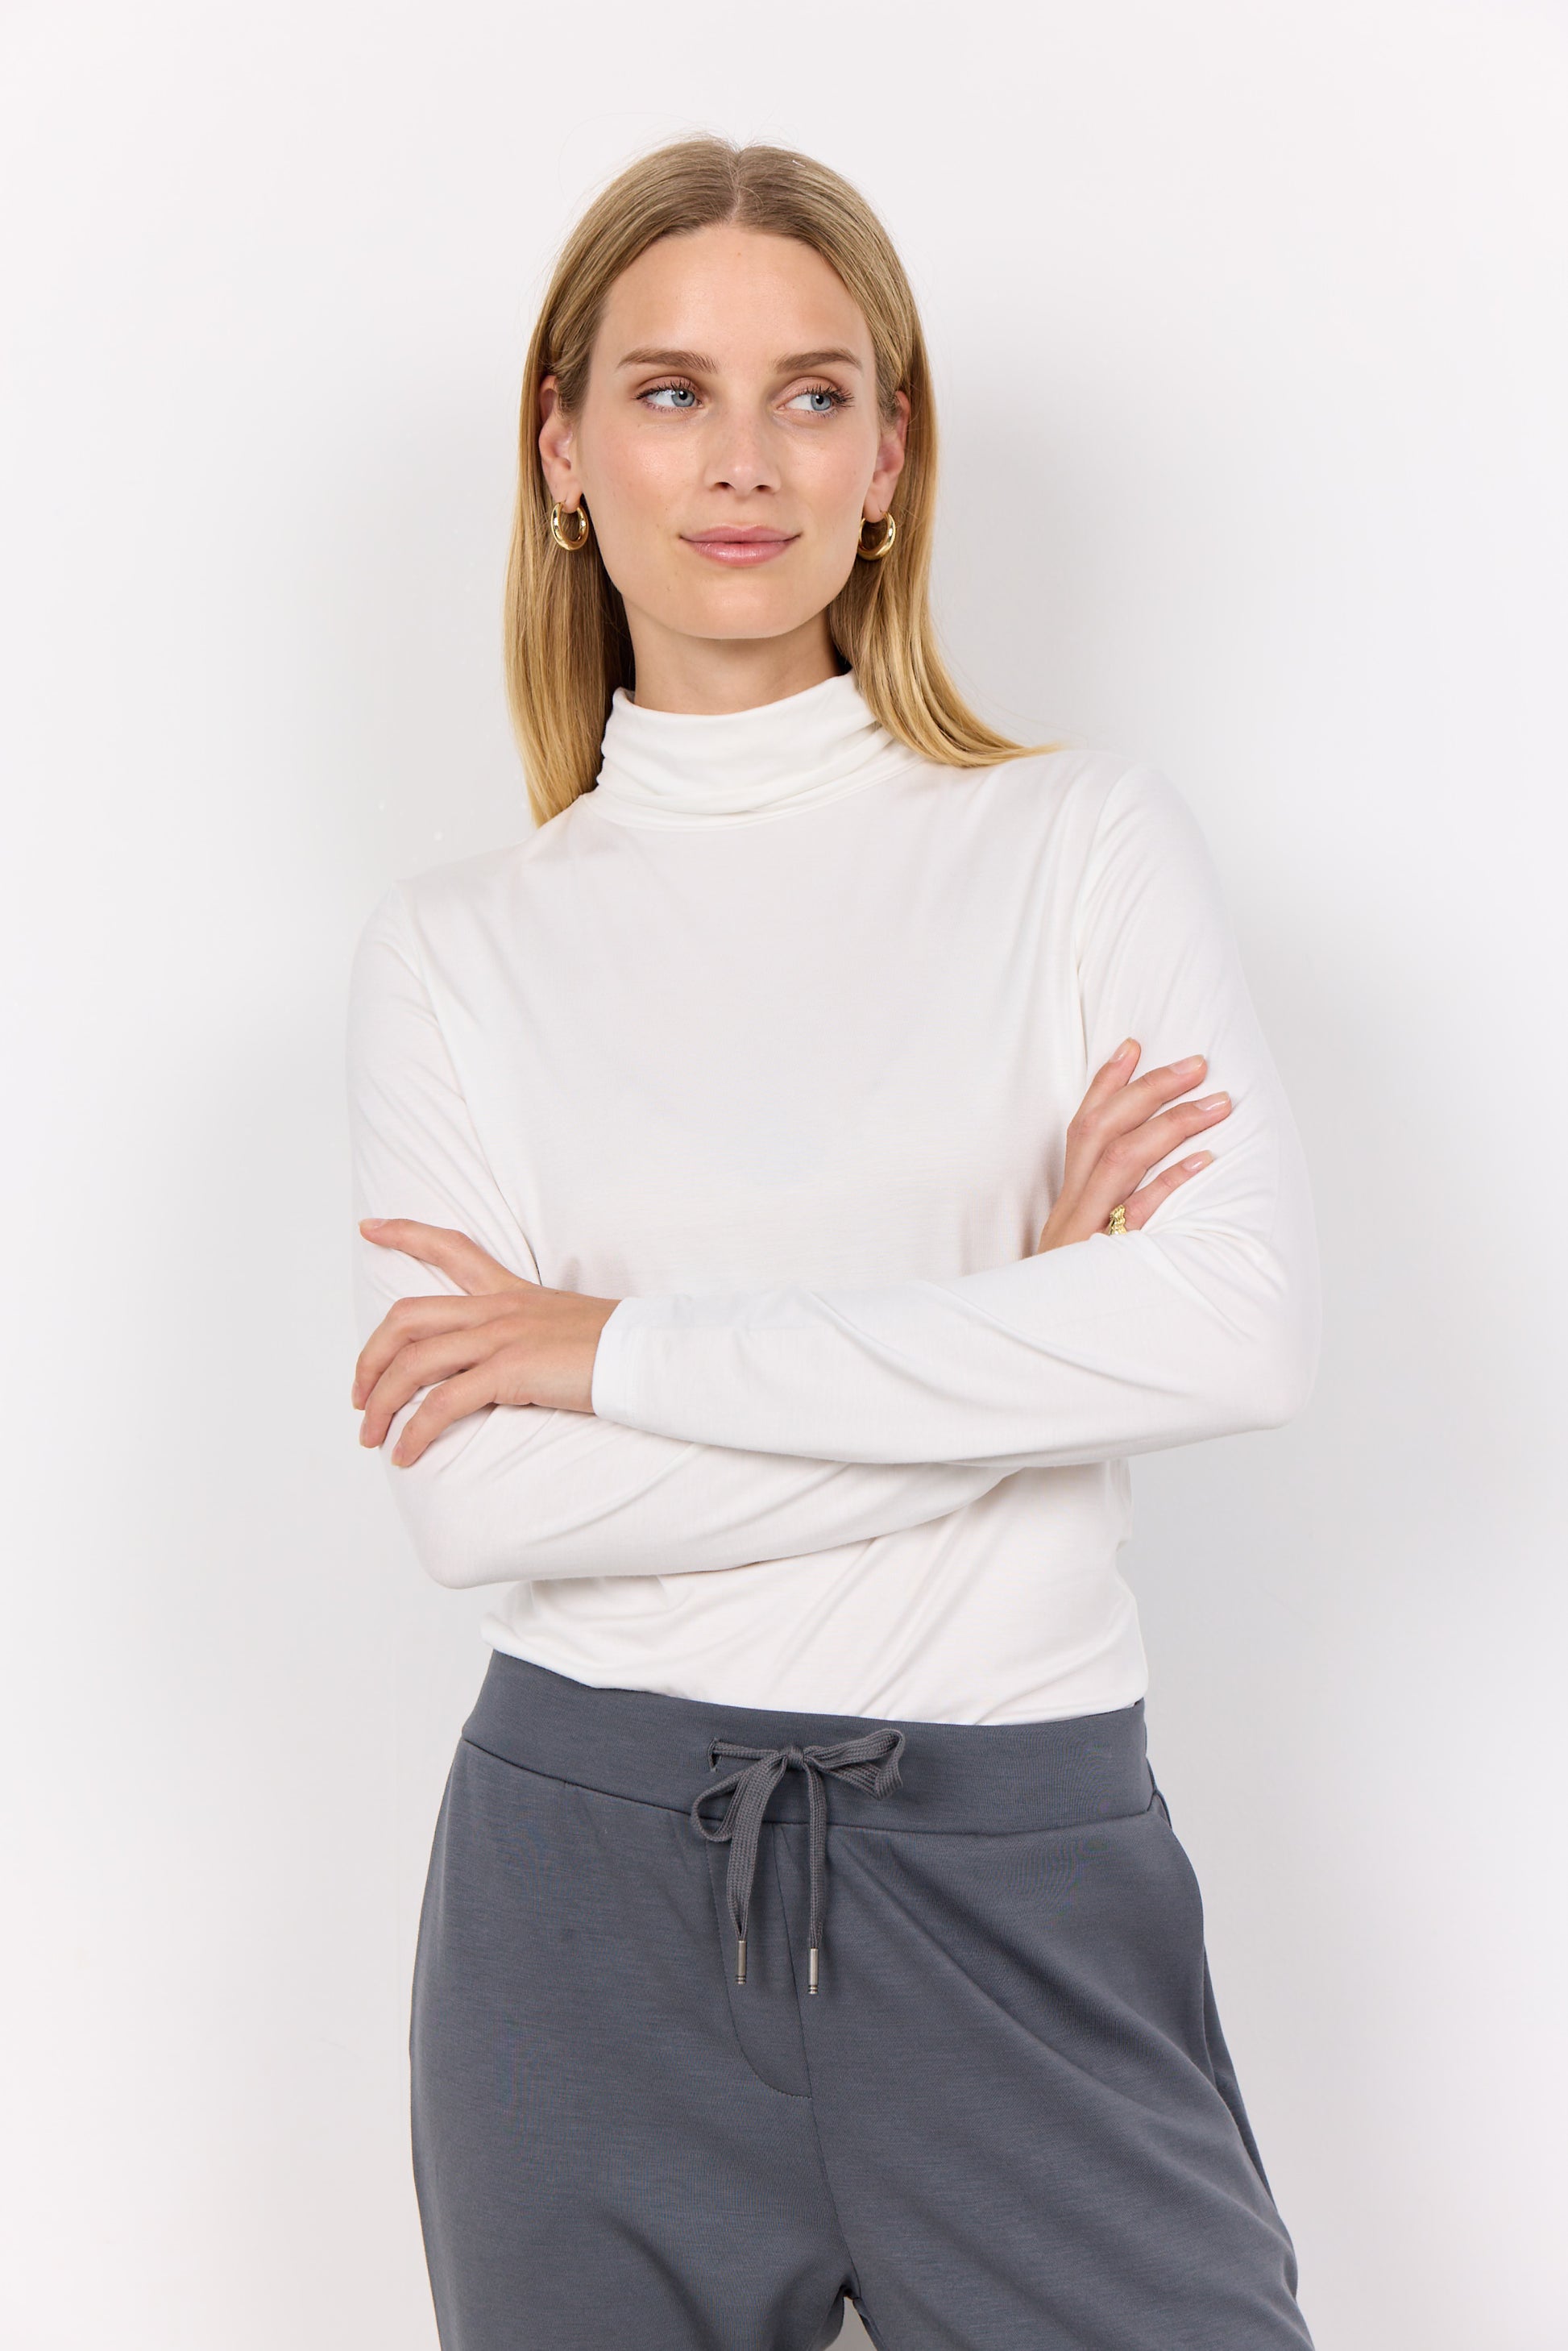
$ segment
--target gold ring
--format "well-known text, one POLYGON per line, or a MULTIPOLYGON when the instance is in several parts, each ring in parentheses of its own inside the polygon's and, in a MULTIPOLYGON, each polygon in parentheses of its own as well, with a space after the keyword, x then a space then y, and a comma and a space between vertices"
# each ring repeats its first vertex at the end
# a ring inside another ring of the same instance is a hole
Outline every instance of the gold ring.
POLYGON ((1113 1209, 1106 1230, 1110 1234, 1124 1234, 1127 1230, 1125 1212, 1125 1205, 1117 1204, 1113 1209))

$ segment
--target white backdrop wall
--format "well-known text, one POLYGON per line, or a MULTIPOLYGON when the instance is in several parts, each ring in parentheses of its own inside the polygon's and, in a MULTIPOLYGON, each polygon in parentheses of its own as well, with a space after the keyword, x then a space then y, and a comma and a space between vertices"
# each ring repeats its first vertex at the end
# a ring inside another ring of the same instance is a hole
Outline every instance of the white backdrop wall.
POLYGON ((6 242, 5 948, 6 2106, 0 2322, 16 2351, 432 2351, 405 2133, 408 1977, 427 1848, 447 1759, 483 1670, 482 1607, 423 1582, 352 1412, 342 999, 353 936, 387 880, 528 830, 499 685, 498 610, 522 350, 551 250, 588 191, 643 145, 698 126, 804 145, 857 179, 902 243, 937 354, 946 451, 940 611, 957 667, 982 708, 1020 729, 1078 732, 1167 768, 1205 824, 1314 1171, 1328 1302, 1319 1387, 1291 1427, 1138 1461, 1132 1576, 1151 1654, 1150 1750, 1203 1886, 1217 1994, 1324 2351, 1562 2351, 1563 1923, 1563 950, 1568 19, 1560 6, 1388 0, 796 11, 279 0, 270 5, 12 6, 0 126, 6 242))

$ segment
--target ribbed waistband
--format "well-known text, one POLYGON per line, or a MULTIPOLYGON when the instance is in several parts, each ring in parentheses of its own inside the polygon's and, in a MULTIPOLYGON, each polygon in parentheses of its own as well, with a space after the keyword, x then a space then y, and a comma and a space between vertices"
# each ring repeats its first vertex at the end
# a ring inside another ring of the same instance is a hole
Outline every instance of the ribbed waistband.
MULTIPOLYGON (((494 1651, 462 1735, 472 1744, 521 1768, 615 1796, 687 1813, 701 1790, 732 1767, 727 1758, 712 1764, 709 1747, 717 1740, 763 1750, 835 1743, 888 1727, 904 1733, 898 1783, 880 1796, 836 1777, 832 1789, 832 1824, 892 1831, 992 1833, 1055 1828, 1143 1813, 1153 1800, 1155 1784, 1147 1764, 1144 1698, 1116 1710, 1021 1723, 981 1725, 739 1707, 619 1687, 590 1686, 503 1651, 494 1651)), ((791 1771, 775 1789, 767 1808, 770 1821, 804 1822, 810 1817, 805 1776, 791 1771)))

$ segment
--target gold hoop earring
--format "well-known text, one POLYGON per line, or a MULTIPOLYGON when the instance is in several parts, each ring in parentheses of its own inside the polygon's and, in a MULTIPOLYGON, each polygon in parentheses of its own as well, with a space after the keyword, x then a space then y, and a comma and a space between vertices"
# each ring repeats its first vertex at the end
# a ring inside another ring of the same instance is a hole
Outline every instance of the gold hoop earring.
POLYGON ((865 540, 865 532, 867 528, 876 528, 869 518, 863 519, 859 542, 857 546, 857 556, 862 559, 874 562, 882 560, 891 551, 897 534, 897 521, 890 512, 882 517, 883 536, 879 544, 867 546, 865 540))
POLYGON ((556 544, 567 552, 578 552, 587 543, 591 534, 591 526, 586 509, 580 507, 567 511, 582 526, 576 537, 568 537, 562 529, 563 509, 559 502, 554 502, 551 508, 550 528, 552 537, 556 544))

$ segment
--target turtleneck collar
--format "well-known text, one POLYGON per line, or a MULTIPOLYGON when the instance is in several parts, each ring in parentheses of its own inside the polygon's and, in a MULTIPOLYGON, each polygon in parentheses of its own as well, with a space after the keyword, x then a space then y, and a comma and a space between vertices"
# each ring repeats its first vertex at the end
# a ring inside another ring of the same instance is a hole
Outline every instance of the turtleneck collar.
POLYGON ((603 739, 602 762, 591 800, 604 816, 622 824, 667 828, 756 821, 820 806, 909 765, 915 756, 877 722, 848 672, 791 696, 729 715, 683 714, 644 709, 617 688, 603 739))

